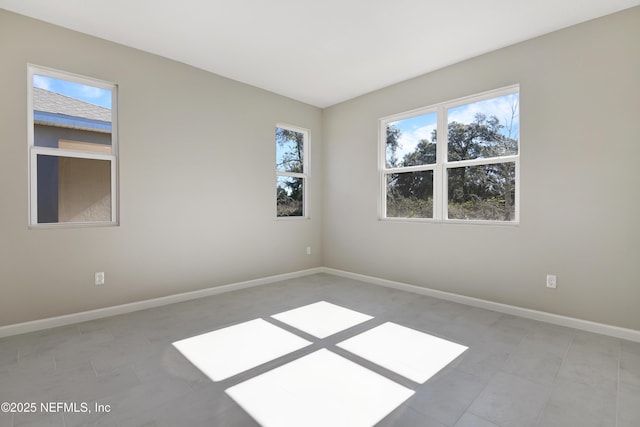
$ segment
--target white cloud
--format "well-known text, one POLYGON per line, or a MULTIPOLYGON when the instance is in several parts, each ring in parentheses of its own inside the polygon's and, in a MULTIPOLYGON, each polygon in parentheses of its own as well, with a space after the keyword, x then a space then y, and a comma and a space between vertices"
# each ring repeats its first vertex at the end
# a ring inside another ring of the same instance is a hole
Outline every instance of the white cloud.
POLYGON ((430 140, 431 138, 432 131, 436 129, 436 124, 420 127, 410 130, 403 130, 398 141, 399 143, 398 149, 396 155, 398 159, 402 160, 406 154, 414 152, 419 142, 424 139, 430 140))
MULTIPOLYGON (((503 96, 457 107, 450 109, 448 113, 448 118, 449 122, 455 121, 461 123, 468 123, 473 122, 476 114, 481 113, 489 117, 495 116, 499 119, 501 124, 508 126, 511 121, 513 103, 516 102, 516 108, 518 108, 516 95, 506 95, 503 96)), ((517 130, 519 126, 518 114, 516 114, 513 123, 515 129, 517 130)))
POLYGON ((103 89, 96 87, 84 85, 80 85, 79 88, 83 98, 87 99, 88 98, 93 98, 95 99, 100 98, 104 95, 106 91, 103 89))
POLYGON ((33 85, 34 87, 46 90, 50 90, 50 80, 49 78, 38 75, 33 75, 33 85))
MULTIPOLYGON (((510 94, 448 109, 448 122, 470 123, 474 121, 476 114, 481 113, 488 117, 496 116, 506 128, 503 132, 508 133, 508 127, 512 119, 512 109, 515 102, 516 114, 513 118, 513 133, 519 133, 518 94, 510 94)), ((414 152, 420 141, 425 139, 430 141, 432 133, 436 128, 435 112, 412 117, 389 123, 402 131, 398 141, 398 147, 396 151, 396 156, 398 160, 402 160, 405 155, 414 152)))

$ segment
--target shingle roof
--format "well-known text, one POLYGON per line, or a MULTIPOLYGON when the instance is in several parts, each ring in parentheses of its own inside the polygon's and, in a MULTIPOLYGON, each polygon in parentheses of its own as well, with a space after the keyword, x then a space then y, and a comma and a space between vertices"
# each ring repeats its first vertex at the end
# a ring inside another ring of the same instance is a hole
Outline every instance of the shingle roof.
POLYGON ((56 93, 44 89, 33 87, 33 106, 34 110, 39 111, 65 115, 75 117, 80 117, 93 120, 107 121, 110 122, 112 117, 110 109, 102 107, 56 93))
POLYGON ((63 127, 91 130, 101 132, 111 132, 112 114, 111 109, 105 108, 43 89, 34 87, 33 90, 33 100, 34 120, 36 124, 42 124, 63 127))

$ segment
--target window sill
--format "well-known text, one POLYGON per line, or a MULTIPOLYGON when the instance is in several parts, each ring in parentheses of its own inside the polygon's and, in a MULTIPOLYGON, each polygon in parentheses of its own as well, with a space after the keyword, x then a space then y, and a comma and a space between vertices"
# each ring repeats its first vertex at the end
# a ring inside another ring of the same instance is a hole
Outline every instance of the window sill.
POLYGON ((54 223, 32 224, 28 224, 28 229, 32 230, 43 229, 67 229, 90 228, 116 227, 120 225, 119 222, 88 222, 84 223, 54 223))
POLYGON ((418 223, 441 224, 473 225, 508 227, 515 227, 519 226, 519 221, 501 221, 479 220, 470 220, 452 219, 440 220, 429 218, 393 218, 379 218, 379 222, 408 223, 418 223))

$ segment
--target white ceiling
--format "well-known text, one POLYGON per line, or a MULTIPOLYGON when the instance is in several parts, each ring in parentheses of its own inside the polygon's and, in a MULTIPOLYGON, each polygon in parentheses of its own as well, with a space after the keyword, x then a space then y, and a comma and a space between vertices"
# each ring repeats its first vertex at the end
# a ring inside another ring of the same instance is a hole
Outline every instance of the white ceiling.
POLYGON ((0 0, 0 7, 15 12, 169 58, 320 107, 325 107, 475 56, 565 27, 640 4, 639 0, 291 0, 0 0))

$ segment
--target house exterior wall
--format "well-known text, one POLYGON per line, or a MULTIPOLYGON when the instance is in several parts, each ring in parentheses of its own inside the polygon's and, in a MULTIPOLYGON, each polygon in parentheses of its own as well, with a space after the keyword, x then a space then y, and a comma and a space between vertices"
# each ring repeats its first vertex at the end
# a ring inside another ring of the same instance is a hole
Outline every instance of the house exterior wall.
MULTIPOLYGON (((111 214, 110 185, 110 170, 105 168, 104 162, 92 162, 68 159, 60 159, 49 156, 40 156, 38 162, 38 218, 40 223, 49 223, 83 221, 110 221, 111 214), (90 164, 95 165, 96 169, 85 167, 90 164)), ((58 148, 60 140, 80 141, 104 145, 111 145, 111 134, 36 124, 34 128, 34 137, 35 145, 46 147, 58 148)))
POLYGON ((59 184, 59 195, 58 204, 59 222, 78 222, 111 221, 111 163, 103 160, 62 157, 59 160, 58 180, 59 184))
POLYGON ((107 133, 93 132, 84 130, 37 124, 34 127, 34 136, 35 144, 39 146, 57 148, 59 140, 66 140, 87 142, 106 145, 111 145, 111 134, 107 133))

